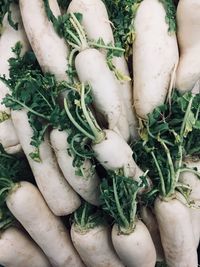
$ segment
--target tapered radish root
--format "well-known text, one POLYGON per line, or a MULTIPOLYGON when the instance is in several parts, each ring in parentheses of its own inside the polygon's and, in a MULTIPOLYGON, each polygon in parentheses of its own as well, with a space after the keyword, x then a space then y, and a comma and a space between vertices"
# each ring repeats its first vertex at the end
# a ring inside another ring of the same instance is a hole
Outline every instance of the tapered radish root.
POLYGON ((166 12, 161 2, 157 0, 143 0, 139 6, 136 14, 135 23, 136 38, 133 44, 133 60, 134 82, 134 105, 138 116, 142 118, 146 118, 148 113, 152 112, 155 107, 164 103, 168 90, 171 78, 171 74, 178 60, 178 48, 175 33, 168 33, 168 25, 165 20, 166 12))
POLYGON ((27 231, 33 239, 41 248, 47 256, 53 266, 58 267, 82 267, 84 266, 79 257, 72 244, 70 239, 69 234, 62 223, 61 220, 52 213, 46 204, 39 191, 36 187, 31 184, 27 182, 20 182, 10 191, 6 199, 7 206, 12 213, 23 226, 27 231))
POLYGON ((32 170, 38 186, 48 205, 53 212, 55 214, 59 216, 70 214, 80 206, 80 200, 78 196, 73 189, 72 189, 63 176, 57 164, 56 159, 53 153, 49 143, 48 137, 46 136, 44 141, 41 144, 39 149, 41 162, 37 162, 29 156, 34 151, 34 147, 30 144, 31 142, 31 138, 33 135, 33 131, 29 123, 27 113, 25 110, 20 110, 18 111, 12 111, 11 114, 13 121, 15 127, 21 144, 25 154, 28 160, 32 170))
POLYGON ((108 226, 101 225, 90 229, 81 231, 73 223, 71 230, 71 235, 73 243, 79 254, 83 260, 87 267, 103 267, 107 266, 112 267, 122 267, 124 266, 117 256, 114 250, 111 239, 111 233, 108 226))
POLYGON ((200 61, 197 56, 200 51, 200 41, 198 37, 199 36, 200 22, 200 2, 197 0, 180 0, 177 9, 177 18, 178 30, 177 34, 180 51, 180 59, 177 71, 176 80, 176 87, 179 91, 183 92, 191 90, 200 77, 200 61))
MULTIPOLYGON (((3 24, 3 31, 2 35, 0 39, 0 74, 2 77, 4 74, 7 79, 9 76, 9 66, 8 59, 14 56, 12 49, 18 41, 23 45, 22 53, 27 50, 29 46, 23 27, 20 15, 19 8, 14 3, 10 7, 14 21, 18 22, 18 30, 13 29, 10 25, 8 21, 8 14, 4 17, 3 24)), ((10 109, 5 107, 1 102, 7 93, 9 93, 9 89, 0 79, 0 111, 1 115, 0 126, 0 142, 9 154, 13 154, 19 152, 21 149, 17 135, 10 117, 10 109)))
POLYGON ((44 254, 40 249, 26 234, 26 233, 14 227, 9 227, 9 228, 0 233, 0 264, 5 266, 8 267, 27 267, 25 266, 32 267, 51 267, 50 263, 49 262, 44 254))
MULTIPOLYGON (((33 50, 41 67, 44 72, 49 72, 55 75, 57 80, 67 80, 66 72, 68 65, 67 58, 68 54, 68 50, 64 40, 60 38, 54 30, 52 23, 48 19, 45 10, 44 2, 41 0, 21 0, 19 1, 22 18, 27 35, 33 50), (37 14, 37 19, 35 18, 37 14)), ((49 3, 52 10, 55 15, 56 16, 60 15, 60 12, 58 4, 56 0, 50 0, 49 3)))
POLYGON ((162 200, 158 197, 155 202, 155 212, 159 227, 161 239, 165 255, 167 266, 172 267, 198 267, 197 254, 193 232, 190 215, 188 209, 185 205, 175 198, 168 201, 162 200))
POLYGON ((67 142, 68 135, 66 131, 60 131, 56 129, 51 132, 50 137, 51 143, 55 153, 60 168, 62 172, 66 179, 75 191, 85 200, 90 203, 94 205, 99 205, 100 201, 99 196, 100 198, 99 185, 100 181, 95 170, 92 166, 91 162, 87 158, 81 168, 82 170, 83 176, 76 175, 76 170, 73 166, 73 158, 68 153, 69 145, 67 142))
POLYGON ((128 235, 122 234, 120 234, 117 225, 114 225, 113 229, 112 230, 112 241, 115 249, 120 258, 124 264, 128 267, 155 267, 156 259, 156 253, 154 245, 152 239, 148 230, 144 224, 139 220, 138 220, 135 225, 134 231, 128 235))

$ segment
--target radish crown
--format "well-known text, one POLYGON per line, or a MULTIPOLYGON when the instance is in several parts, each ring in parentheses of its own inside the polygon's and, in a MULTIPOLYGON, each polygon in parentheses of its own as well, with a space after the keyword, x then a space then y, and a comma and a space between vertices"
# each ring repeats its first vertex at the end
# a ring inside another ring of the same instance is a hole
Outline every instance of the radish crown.
POLYGON ((101 193, 102 205, 103 210, 107 213, 113 218, 115 223, 117 223, 120 232, 124 234, 128 234, 134 231, 135 225, 136 216, 137 208, 137 195, 139 190, 144 186, 143 177, 140 177, 142 182, 138 183, 130 178, 125 177, 119 173, 119 174, 112 172, 108 172, 108 177, 102 181, 100 188, 101 193))
POLYGON ((78 209, 74 212, 72 220, 74 223, 77 230, 82 231, 87 231, 105 223, 104 216, 102 212, 95 207, 86 202, 84 202, 84 204, 78 209))
POLYGON ((169 102, 156 108, 152 113, 148 115, 148 119, 142 123, 142 127, 140 133, 142 139, 134 145, 134 149, 136 157, 136 161, 141 164, 143 161, 146 166, 141 166, 143 169, 148 168, 150 176, 158 190, 153 189, 156 194, 159 191, 164 198, 168 198, 174 195, 176 189, 183 193, 183 195, 187 196, 189 188, 179 182, 180 172, 189 171, 194 173, 200 177, 200 174, 194 169, 185 168, 183 161, 185 156, 190 155, 199 155, 200 153, 199 141, 200 135, 200 116, 199 112, 200 94, 194 95, 189 92, 182 95, 175 90, 169 102))

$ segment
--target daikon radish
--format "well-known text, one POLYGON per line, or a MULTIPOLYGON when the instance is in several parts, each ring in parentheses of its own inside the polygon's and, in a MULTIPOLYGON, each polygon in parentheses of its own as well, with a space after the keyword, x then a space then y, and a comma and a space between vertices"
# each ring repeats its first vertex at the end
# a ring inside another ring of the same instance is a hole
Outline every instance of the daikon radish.
POLYGON ((51 267, 51 266, 43 252, 40 249, 26 234, 26 233, 14 227, 10 227, 5 230, 0 232, 0 264, 5 266, 8 267, 27 267, 25 266, 34 267, 51 267))
POLYGON ((91 48, 84 50, 76 56, 75 63, 76 68, 79 78, 81 82, 86 82, 90 84, 92 88, 92 92, 94 99, 94 105, 97 111, 103 115, 105 120, 108 124, 110 129, 113 129, 117 125, 120 115, 122 111, 121 102, 119 95, 118 83, 113 75, 109 69, 107 65, 104 57, 98 50, 91 48), (101 75, 98 74, 101 73, 101 75))
POLYGON ((16 110, 11 112, 12 119, 24 152, 28 160, 34 175, 36 181, 38 186, 48 205, 54 214, 61 216, 69 214, 76 210, 80 205, 80 200, 78 196, 70 186, 65 179, 62 174, 58 166, 54 155, 50 146, 49 140, 47 136, 46 136, 44 141, 41 144, 39 148, 40 152, 40 162, 35 161, 34 159, 30 157, 30 153, 34 152, 34 147, 30 143, 33 135, 33 131, 29 123, 27 114, 27 110, 16 110))
POLYGON ((143 206, 142 206, 140 210, 141 217, 144 223, 149 231, 154 244, 156 250, 157 260, 159 262, 164 260, 164 254, 160 237, 159 229, 158 228, 158 224, 155 217, 150 208, 143 206))
MULTIPOLYGON (((110 44, 110 43, 114 44, 114 39, 111 26, 111 22, 109 20, 106 8, 101 0, 97 0, 93 1, 89 0, 85 1, 81 0, 72 0, 68 8, 68 13, 79 13, 83 15, 81 23, 86 32, 88 38, 97 42, 101 38, 105 44, 110 44)), ((130 80, 123 80, 123 79, 119 81, 120 83, 119 90, 124 102, 125 114, 128 120, 130 133, 131 133, 131 137, 135 137, 137 131, 135 127, 137 123, 133 113, 132 98, 132 85, 130 80)), ((114 57, 113 60, 114 66, 116 67, 116 71, 127 77, 131 76, 130 75, 128 69, 127 64, 123 56, 119 57, 114 57)), ((120 132, 122 132, 125 127, 118 125, 120 132)), ((125 133, 121 134, 127 138, 129 136, 125 133)), ((101 49, 105 54, 105 50, 101 49)))
POLYGON ((190 197, 189 195, 189 200, 193 203, 194 207, 195 208, 189 208, 189 212, 191 216, 192 229, 193 229, 196 247, 198 247, 200 239, 200 228, 199 224, 200 216, 200 188, 200 183, 199 179, 200 175, 200 162, 198 158, 192 157, 188 157, 184 159, 184 163, 186 166, 185 171, 184 171, 180 174, 179 181, 185 184, 190 186, 191 190, 190 197), (192 169, 197 167, 198 171, 192 170, 192 169), (187 170, 186 168, 191 168, 187 170))
POLYGON ((154 205, 156 217, 158 222, 162 244, 163 245, 167 266, 172 267, 198 267, 197 253, 193 232, 190 215, 187 207, 176 198, 172 198, 166 201, 159 198, 157 198, 154 205))
POLYGON ((130 177, 139 181, 140 181, 140 176, 143 176, 144 173, 142 171, 136 164, 132 157, 133 151, 124 139, 118 134, 114 131, 105 129, 106 130, 102 130, 97 123, 91 112, 87 106, 85 102, 85 86, 83 83, 80 90, 81 92, 81 96, 79 101, 88 130, 84 130, 76 121, 73 117, 71 113, 69 108, 67 99, 65 99, 64 104, 67 116, 77 129, 92 141, 91 145, 93 150, 94 150, 96 159, 108 170, 116 170, 114 171, 122 170, 125 176, 130 177))
POLYGON ((71 228, 71 235, 72 241, 79 254, 83 260, 87 267, 103 267, 107 266, 112 267, 124 267, 123 263, 119 259, 114 250, 111 239, 111 231, 109 226, 105 224, 100 216, 103 214, 94 213, 90 211, 87 204, 85 204, 82 209, 82 212, 76 210, 74 217, 74 222, 71 228))
POLYGON ((136 38, 133 44, 133 61, 134 83, 134 105, 137 115, 143 119, 147 118, 147 114, 153 111, 153 109, 164 102, 167 94, 171 78, 171 75, 175 66, 178 61, 178 47, 175 33, 168 33, 168 25, 166 22, 166 12, 161 2, 157 0, 143 0, 138 8, 135 19, 135 26, 136 38))
POLYGON ((41 248, 44 252, 48 258, 53 267, 58 267, 82 267, 84 266, 79 257, 72 244, 70 239, 69 234, 62 223, 60 219, 51 212, 38 189, 30 183, 26 182, 21 182, 14 185, 10 180, 10 184, 7 190, 6 204, 11 212, 15 217, 23 226, 27 231, 33 239, 41 248))
POLYGON ((156 261, 156 251, 150 234, 147 228, 141 221, 137 219, 136 213, 137 209, 137 202, 136 198, 140 185, 136 182, 128 178, 113 173, 108 176, 106 181, 105 179, 101 185, 101 192, 103 204, 103 208, 107 213, 113 217, 115 223, 112 229, 112 241, 115 249, 118 255, 124 264, 128 267, 155 267, 156 261))
POLYGON ((100 201, 99 196, 100 198, 99 185, 100 181, 95 170, 92 165, 89 159, 86 159, 81 167, 83 175, 84 176, 76 175, 76 170, 73 166, 73 157, 68 154, 69 145, 67 142, 68 135, 66 131, 60 131, 57 129, 53 129, 50 135, 50 140, 53 148, 60 168, 63 174, 66 178, 69 183, 78 194, 85 200, 90 203, 94 205, 99 205, 100 201))
POLYGON ((178 4, 177 11, 177 21, 178 29, 177 34, 180 51, 180 59, 177 71, 176 80, 176 88, 181 92, 192 90, 195 84, 200 78, 200 61, 197 56, 200 50, 200 42, 198 36, 199 36, 200 20, 200 2, 197 0, 180 0, 178 4))
MULTIPOLYGON (((41 0, 20 0, 19 2, 22 18, 27 35, 32 48, 43 71, 45 72, 49 72, 55 75, 57 80, 61 81, 67 79, 66 71, 68 66, 68 62, 67 60, 68 54, 68 50, 64 40, 59 37, 54 30, 52 23, 48 19, 46 15, 45 10, 44 2, 41 0), (37 13, 37 19, 35 18, 37 13)), ((50 0, 49 3, 52 10, 56 16, 60 15, 60 12, 58 4, 56 0, 50 0)))
MULTIPOLYGON (((0 74, 2 77, 4 74, 7 79, 9 76, 9 66, 8 59, 13 56, 12 49, 18 41, 23 44, 23 48, 22 53, 24 53, 29 46, 24 30, 22 23, 18 6, 15 4, 11 4, 10 8, 12 15, 13 19, 18 23, 18 31, 11 27, 8 21, 8 14, 4 17, 3 22, 3 31, 2 35, 0 39, 0 74)), ((7 151, 11 154, 18 153, 21 149, 17 135, 10 117, 10 109, 5 107, 1 102, 7 93, 9 93, 9 89, 0 79, 0 138, 0 142, 7 151)))

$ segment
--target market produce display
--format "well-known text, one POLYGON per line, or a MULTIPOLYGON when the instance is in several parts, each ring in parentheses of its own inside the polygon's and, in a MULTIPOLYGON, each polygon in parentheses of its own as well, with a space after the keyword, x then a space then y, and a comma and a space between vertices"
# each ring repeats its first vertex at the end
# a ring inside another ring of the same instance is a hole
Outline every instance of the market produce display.
POLYGON ((196 0, 52 0, 0 0, 0 267, 187 267, 198 267, 198 250, 200 238, 200 62, 198 57, 200 52, 199 32, 200 20, 200 2, 196 0))

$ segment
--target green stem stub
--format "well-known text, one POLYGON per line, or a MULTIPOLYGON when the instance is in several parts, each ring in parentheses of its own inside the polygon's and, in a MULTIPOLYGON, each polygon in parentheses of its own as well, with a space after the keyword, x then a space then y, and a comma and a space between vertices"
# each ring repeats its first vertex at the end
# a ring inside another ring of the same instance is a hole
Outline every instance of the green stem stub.
POLYGON ((100 188, 101 192, 102 206, 103 210, 111 216, 117 224, 121 233, 125 234, 129 234, 134 231, 137 207, 137 194, 140 187, 138 183, 130 178, 125 177, 117 174, 113 172, 109 172, 107 178, 102 181, 100 188))
POLYGON ((75 226, 76 230, 80 231, 81 232, 86 232, 100 225, 105 224, 105 221, 104 216, 101 210, 97 209, 97 207, 93 206, 90 204, 86 202, 84 202, 79 209, 74 212, 73 216, 72 221, 74 221, 75 226))

